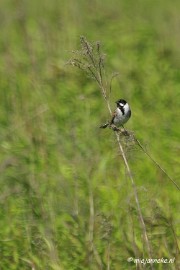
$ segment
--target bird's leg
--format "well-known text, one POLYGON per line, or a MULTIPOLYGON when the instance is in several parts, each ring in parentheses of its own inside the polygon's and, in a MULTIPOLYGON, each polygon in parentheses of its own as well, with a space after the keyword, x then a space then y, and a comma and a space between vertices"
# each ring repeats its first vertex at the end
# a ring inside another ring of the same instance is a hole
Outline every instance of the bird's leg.
POLYGON ((121 130, 113 124, 112 124, 108 126, 114 131, 118 131, 117 132, 121 130))
POLYGON ((123 135, 125 136, 129 136, 130 135, 128 131, 125 129, 123 125, 121 125, 121 128, 119 128, 115 125, 114 124, 110 124, 109 127, 110 128, 114 131, 119 132, 123 135))

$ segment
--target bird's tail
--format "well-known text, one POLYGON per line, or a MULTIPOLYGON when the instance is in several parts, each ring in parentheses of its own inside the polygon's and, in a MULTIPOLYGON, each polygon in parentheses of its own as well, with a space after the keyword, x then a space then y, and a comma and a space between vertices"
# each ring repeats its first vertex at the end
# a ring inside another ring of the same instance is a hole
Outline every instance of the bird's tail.
POLYGON ((105 128, 109 126, 109 123, 106 123, 102 125, 98 128, 105 128))

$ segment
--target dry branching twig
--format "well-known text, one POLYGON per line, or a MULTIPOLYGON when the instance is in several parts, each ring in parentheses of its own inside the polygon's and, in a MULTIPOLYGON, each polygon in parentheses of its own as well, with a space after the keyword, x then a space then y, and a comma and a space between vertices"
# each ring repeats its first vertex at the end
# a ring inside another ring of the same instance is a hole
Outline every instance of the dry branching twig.
MULTIPOLYGON (((112 89, 112 82, 115 77, 119 75, 119 73, 113 73, 111 76, 109 86, 108 85, 104 65, 105 54, 102 53, 101 50, 100 42, 96 42, 95 44, 91 44, 91 43, 87 41, 85 37, 81 37, 81 50, 79 51, 73 51, 74 56, 73 58, 69 60, 69 65, 70 64, 77 67, 86 72, 88 76, 92 77, 97 83, 99 87, 106 102, 109 111, 112 116, 112 113, 109 101, 110 96, 112 89)), ((180 190, 179 186, 159 164, 160 163, 156 162, 154 158, 148 153, 140 142, 135 136, 132 132, 120 129, 116 127, 110 125, 109 127, 116 132, 117 140, 121 141, 119 136, 122 135, 128 136, 130 140, 140 147, 143 151, 149 158, 166 176, 176 187, 179 191, 180 190)), ((121 148, 120 151, 122 153, 121 148)))
MULTIPOLYGON (((105 56, 101 51, 100 41, 93 44, 87 41, 86 37, 81 37, 81 51, 73 51, 74 57, 69 60, 69 64, 70 64, 82 70, 95 81, 98 85, 103 97, 105 101, 110 114, 112 115, 112 111, 110 105, 110 95, 112 91, 112 82, 114 78, 119 74, 117 73, 112 74, 109 85, 107 82, 107 78, 104 66, 104 62, 105 56)), ((149 241, 147 232, 141 208, 139 201, 138 194, 135 182, 126 156, 125 149, 123 143, 123 137, 128 139, 132 144, 132 142, 140 148, 149 158, 166 176, 176 187, 179 191, 180 189, 178 185, 166 172, 151 156, 145 149, 138 139, 135 136, 132 132, 122 129, 110 125, 109 127, 115 132, 116 138, 121 156, 122 156, 127 173, 132 185, 134 197, 136 204, 137 211, 142 230, 144 242, 147 252, 149 258, 152 258, 152 253, 151 246, 149 241)), ((153 264, 151 264, 151 269, 154 269, 153 264)))
POLYGON ((149 158, 160 170, 164 173, 171 182, 175 185, 178 190, 180 190, 180 188, 176 182, 171 178, 173 177, 170 177, 166 171, 161 167, 163 166, 159 166, 161 165, 153 158, 152 157, 146 150, 144 147, 136 137, 134 135, 134 140, 137 144, 149 158))
MULTIPOLYGON (((116 74, 113 74, 110 80, 109 88, 108 86, 107 79, 104 66, 104 55, 101 51, 100 41, 95 43, 96 44, 92 44, 87 41, 85 37, 81 37, 81 50, 73 52, 74 57, 69 60, 69 64, 70 64, 86 72, 86 74, 94 79, 98 85, 101 91, 103 97, 106 102, 110 115, 112 113, 109 100, 110 94, 112 90, 112 81, 116 74)), ((132 134, 128 130, 123 134, 120 129, 112 128, 115 133, 118 145, 119 150, 123 159, 125 166, 133 188, 134 196, 137 208, 137 210, 142 230, 144 242, 147 249, 148 258, 152 258, 151 248, 147 233, 146 227, 139 202, 138 195, 135 183, 124 149, 122 145, 121 138, 122 135, 131 136, 129 137, 133 138, 132 134)), ((153 269, 153 265, 151 263, 151 269, 153 269)))

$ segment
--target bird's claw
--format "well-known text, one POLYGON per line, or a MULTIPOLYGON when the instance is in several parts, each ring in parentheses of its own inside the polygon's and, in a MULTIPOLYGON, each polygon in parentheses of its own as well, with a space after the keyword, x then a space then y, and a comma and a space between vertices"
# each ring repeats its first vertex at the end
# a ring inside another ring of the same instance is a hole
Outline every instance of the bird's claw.
POLYGON ((109 127, 114 131, 119 132, 123 135, 126 136, 130 136, 130 133, 124 128, 125 127, 119 128, 114 125, 112 123, 109 127))

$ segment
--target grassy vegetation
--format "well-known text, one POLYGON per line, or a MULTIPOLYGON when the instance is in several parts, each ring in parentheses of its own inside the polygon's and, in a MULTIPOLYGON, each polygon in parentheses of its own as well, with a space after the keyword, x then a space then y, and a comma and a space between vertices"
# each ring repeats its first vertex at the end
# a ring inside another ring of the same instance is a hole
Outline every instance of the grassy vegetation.
MULTIPOLYGON (((152 269, 150 264, 135 264, 126 260, 130 257, 137 258, 148 258, 147 246, 143 240, 143 234, 135 201, 134 192, 122 159, 119 153, 114 132, 110 129, 102 130, 97 127, 109 118, 108 110, 96 83, 82 72, 65 64, 71 56, 71 51, 79 49, 79 36, 84 35, 91 41, 100 40, 106 56, 105 64, 108 80, 113 72, 119 72, 119 76, 112 81, 111 107, 115 106, 114 101, 121 97, 129 101, 132 109, 132 117, 126 125, 127 130, 132 130, 148 151, 178 184, 179 172, 179 146, 178 142, 179 134, 178 103, 180 83, 180 37, 179 33, 180 21, 179 14, 180 4, 179 0, 171 1, 138 0, 134 1, 130 0, 54 1, 16 1, 2 0, 0 6, 1 33, 0 38, 0 129, 0 189, 0 269, 35 269, 70 270, 99 269, 117 270, 125 269, 152 269)), ((126 142, 126 153, 135 183, 152 253, 152 258, 175 258, 174 264, 154 264, 154 269, 162 270, 170 269, 175 270, 180 267, 178 237, 180 233, 179 214, 179 191, 169 180, 148 158, 137 146, 126 142)))

